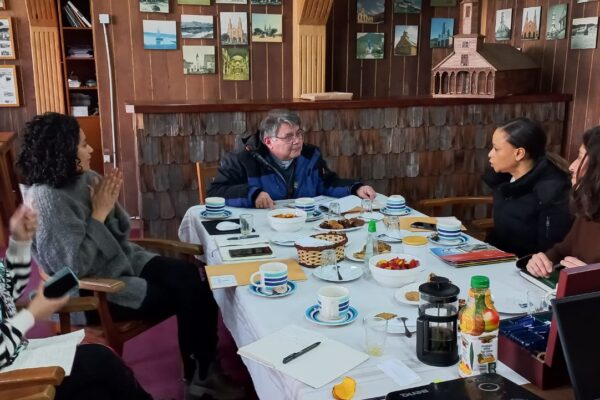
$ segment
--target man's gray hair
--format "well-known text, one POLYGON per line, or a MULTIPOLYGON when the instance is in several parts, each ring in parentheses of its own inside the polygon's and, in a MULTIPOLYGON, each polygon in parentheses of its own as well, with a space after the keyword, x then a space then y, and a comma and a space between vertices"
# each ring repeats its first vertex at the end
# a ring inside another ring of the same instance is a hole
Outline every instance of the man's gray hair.
POLYGON ((290 110, 284 109, 275 109, 270 111, 265 118, 261 121, 259 129, 260 129, 260 140, 264 139, 264 137, 268 136, 272 137, 276 136, 279 129, 282 124, 287 124, 291 125, 300 126, 301 122, 299 116, 294 112, 290 110))

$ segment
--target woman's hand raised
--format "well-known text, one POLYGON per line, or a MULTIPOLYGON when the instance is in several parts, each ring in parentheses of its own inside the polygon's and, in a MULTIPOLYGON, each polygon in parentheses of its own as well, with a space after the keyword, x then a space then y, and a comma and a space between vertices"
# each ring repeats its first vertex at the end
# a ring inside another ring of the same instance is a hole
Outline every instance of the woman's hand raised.
POLYGON ((117 168, 107 173, 103 179, 97 179, 93 186, 90 186, 90 191, 92 207, 92 217, 102 223, 103 223, 108 215, 114 207, 117 201, 123 181, 122 174, 117 168))

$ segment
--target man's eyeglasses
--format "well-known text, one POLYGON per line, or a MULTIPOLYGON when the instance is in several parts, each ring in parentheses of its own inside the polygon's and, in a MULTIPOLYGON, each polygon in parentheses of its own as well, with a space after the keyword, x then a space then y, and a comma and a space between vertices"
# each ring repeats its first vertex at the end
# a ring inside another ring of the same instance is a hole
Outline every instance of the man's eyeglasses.
POLYGON ((304 131, 300 130, 298 130, 295 134, 291 134, 283 136, 284 137, 275 136, 273 137, 280 140, 287 144, 291 144, 295 141, 302 141, 304 138, 304 131))

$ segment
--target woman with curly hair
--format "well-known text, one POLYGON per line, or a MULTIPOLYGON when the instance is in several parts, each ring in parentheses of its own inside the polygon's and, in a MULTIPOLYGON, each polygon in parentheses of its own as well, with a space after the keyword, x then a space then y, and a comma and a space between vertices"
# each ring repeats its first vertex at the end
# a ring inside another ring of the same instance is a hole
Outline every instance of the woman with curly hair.
POLYGON ((596 263, 600 263, 600 249, 598 245, 600 236, 600 125, 589 130, 584 134, 583 143, 579 149, 578 156, 569 167, 572 175, 573 192, 571 201, 576 217, 575 223, 563 241, 557 244, 544 253, 538 253, 532 256, 527 265, 527 269, 533 276, 547 276, 552 270, 554 265, 559 263, 566 267, 573 267, 596 263))
POLYGON ((569 195, 571 188, 568 164, 564 159, 546 152, 546 134, 538 123, 527 118, 517 118, 496 129, 492 139, 492 148, 488 154, 491 168, 484 173, 483 180, 491 188, 493 195, 493 207, 494 227, 485 241, 503 250, 522 256, 546 250, 563 239, 569 230, 573 220, 568 207, 569 195))
POLYGON ((17 162, 29 187, 27 195, 39 212, 39 227, 33 243, 33 250, 36 258, 51 274, 68 265, 79 277, 117 278, 125 282, 126 286, 122 291, 108 295, 111 314, 116 320, 147 319, 173 315, 177 315, 179 344, 186 382, 193 381, 188 391, 197 396, 208 394, 217 399, 239 398, 243 393, 220 374, 215 362, 217 339, 217 306, 207 282, 201 279, 197 266, 187 262, 150 253, 128 240, 130 229, 129 216, 117 201, 123 181, 121 173, 116 169, 102 177, 89 168, 93 149, 87 144, 85 135, 75 118, 57 113, 47 113, 36 117, 26 124, 22 146, 17 162))

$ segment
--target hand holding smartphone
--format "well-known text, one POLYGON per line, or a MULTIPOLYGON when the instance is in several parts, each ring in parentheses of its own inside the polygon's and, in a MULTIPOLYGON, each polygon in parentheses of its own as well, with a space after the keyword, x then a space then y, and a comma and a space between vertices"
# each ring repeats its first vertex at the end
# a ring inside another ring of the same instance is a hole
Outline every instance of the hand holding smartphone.
POLYGON ((45 282, 43 292, 44 296, 48 298, 59 298, 71 293, 79 288, 79 280, 69 267, 64 267, 45 282))

